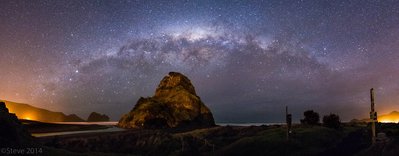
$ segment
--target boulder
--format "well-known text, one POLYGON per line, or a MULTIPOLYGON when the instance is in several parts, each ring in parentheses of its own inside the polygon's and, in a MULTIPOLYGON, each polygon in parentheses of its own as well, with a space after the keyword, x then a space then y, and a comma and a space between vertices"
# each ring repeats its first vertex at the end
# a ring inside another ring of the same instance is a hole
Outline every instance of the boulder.
POLYGON ((215 125, 214 119, 212 114, 208 107, 201 101, 200 97, 196 95, 195 89, 191 82, 187 77, 180 73, 175 72, 171 72, 162 79, 155 92, 155 96, 145 98, 141 97, 131 111, 123 116, 119 121, 118 126, 124 128, 191 128, 210 127, 215 125))
POLYGON ((104 114, 100 114, 96 112, 92 112, 89 116, 87 120, 89 122, 98 122, 105 121, 109 121, 110 119, 108 116, 104 114))

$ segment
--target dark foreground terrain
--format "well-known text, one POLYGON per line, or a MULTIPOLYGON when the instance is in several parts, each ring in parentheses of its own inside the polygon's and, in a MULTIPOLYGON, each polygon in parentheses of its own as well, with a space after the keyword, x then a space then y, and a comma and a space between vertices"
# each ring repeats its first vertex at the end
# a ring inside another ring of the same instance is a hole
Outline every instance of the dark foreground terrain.
POLYGON ((399 126, 396 124, 383 124, 378 126, 379 132, 385 132, 379 134, 378 141, 375 145, 371 145, 370 131, 366 124, 345 124, 342 128, 337 130, 319 126, 310 126, 294 125, 291 139, 287 140, 284 126, 251 126, 247 127, 231 126, 221 126, 210 128, 187 131, 165 130, 132 130, 117 132, 78 134, 37 138, 35 140, 45 147, 49 149, 46 154, 50 154, 55 151, 57 154, 72 155, 96 155, 100 154, 109 155, 214 155, 321 155, 399 155, 399 126), (66 150, 70 152, 59 152, 58 149, 66 150))

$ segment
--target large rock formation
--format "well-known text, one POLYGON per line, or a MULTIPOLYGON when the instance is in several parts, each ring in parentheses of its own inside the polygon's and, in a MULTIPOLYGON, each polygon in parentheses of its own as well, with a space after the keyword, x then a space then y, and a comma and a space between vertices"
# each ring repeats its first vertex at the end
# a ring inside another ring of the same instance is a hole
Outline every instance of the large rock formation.
POLYGON ((100 114, 96 112, 92 112, 89 116, 87 120, 89 122, 98 122, 105 121, 109 121, 110 119, 108 116, 104 114, 100 114))
POLYGON ((32 138, 30 134, 21 123, 18 119, 16 115, 9 112, 4 102, 0 102, 0 147, 19 147, 26 146, 32 144, 32 138))
POLYGON ((196 94, 194 87, 186 76, 176 72, 171 72, 163 78, 157 88, 154 96, 146 98, 141 97, 131 111, 120 119, 118 126, 124 128, 186 128, 209 127, 215 125, 212 113, 210 111, 196 94))

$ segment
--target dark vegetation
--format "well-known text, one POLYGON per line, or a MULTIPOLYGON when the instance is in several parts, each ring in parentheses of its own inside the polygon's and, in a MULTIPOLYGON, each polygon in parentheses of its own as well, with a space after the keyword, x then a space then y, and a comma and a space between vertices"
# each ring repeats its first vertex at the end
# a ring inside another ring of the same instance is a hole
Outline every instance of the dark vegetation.
POLYGON ((330 128, 337 129, 341 128, 341 122, 339 116, 335 114, 330 114, 323 117, 323 125, 330 128))
POLYGON ((318 113, 313 111, 314 110, 307 110, 309 111, 305 111, 304 114, 304 119, 301 119, 301 123, 307 125, 318 125, 320 120, 319 114, 318 113))

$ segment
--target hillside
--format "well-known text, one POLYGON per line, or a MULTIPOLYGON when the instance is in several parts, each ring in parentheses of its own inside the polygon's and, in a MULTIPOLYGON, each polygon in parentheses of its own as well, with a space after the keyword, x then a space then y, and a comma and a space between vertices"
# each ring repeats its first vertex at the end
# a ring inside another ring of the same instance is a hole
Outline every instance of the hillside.
POLYGON ((15 113, 18 118, 21 119, 34 120, 44 122, 80 122, 85 121, 82 119, 75 114, 67 115, 63 114, 65 113, 59 112, 55 112, 40 108, 32 106, 27 104, 11 102, 11 101, 0 100, 1 101, 5 102, 7 107, 11 113, 15 113))

